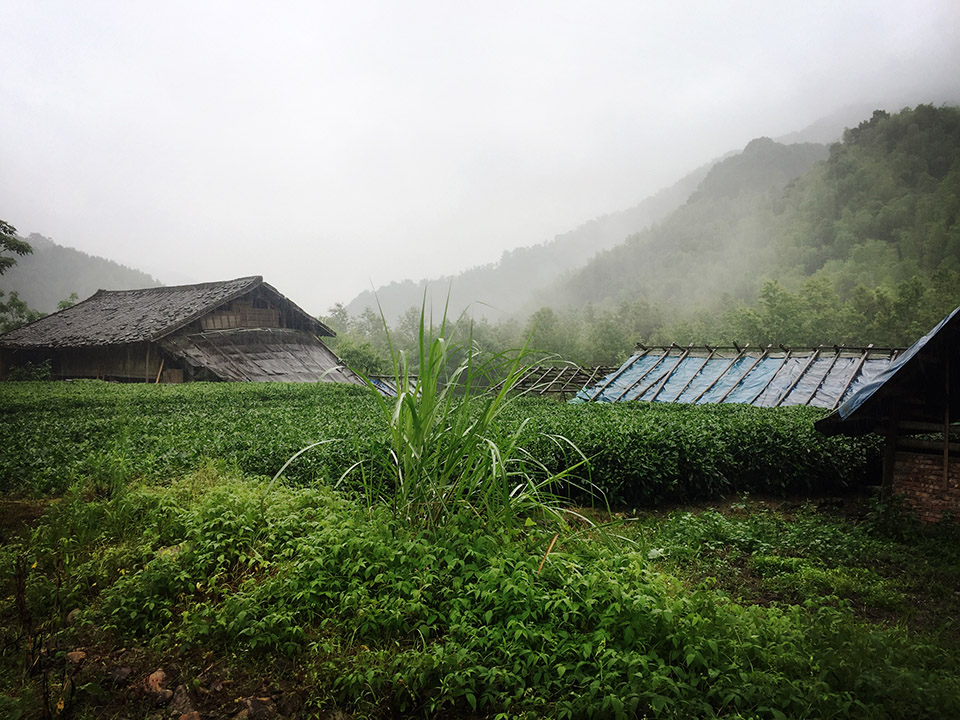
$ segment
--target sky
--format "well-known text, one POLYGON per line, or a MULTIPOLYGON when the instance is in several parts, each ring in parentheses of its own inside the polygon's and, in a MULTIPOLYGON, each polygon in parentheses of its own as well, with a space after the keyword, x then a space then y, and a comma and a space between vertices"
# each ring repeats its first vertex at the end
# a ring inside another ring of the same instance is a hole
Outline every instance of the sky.
POLYGON ((388 282, 440 276, 498 260, 505 250, 541 243, 603 214, 628 208, 702 164, 759 137, 786 135, 848 105, 957 101, 960 96, 960 4, 954 0, 663 1, 584 2, 540 1, 202 2, 0 0, 0 218, 29 233, 146 271, 168 285, 259 275, 314 315, 388 282))

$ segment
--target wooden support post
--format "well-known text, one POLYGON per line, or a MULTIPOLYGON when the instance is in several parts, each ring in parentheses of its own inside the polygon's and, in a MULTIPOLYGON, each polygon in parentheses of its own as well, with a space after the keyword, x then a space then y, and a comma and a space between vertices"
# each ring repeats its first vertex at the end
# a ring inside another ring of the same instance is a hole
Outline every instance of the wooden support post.
POLYGON ((820 355, 821 348, 817 348, 800 370, 796 377, 787 388, 783 391, 772 407, 779 407, 796 387, 807 372, 820 355))
POLYGON ((581 368, 578 366, 572 368, 569 366, 564 366, 559 368, 553 378, 544 388, 540 393, 540 395, 545 395, 551 392, 552 387, 559 382, 560 384, 559 389, 557 392, 562 395, 567 391, 567 383, 565 376, 568 370, 573 370, 574 379, 581 368))
POLYGON ((791 356, 791 350, 781 345, 781 349, 786 353, 777 368, 760 390, 747 404, 752 405, 760 398, 783 368, 789 360, 791 356))
POLYGON ((944 397, 945 405, 944 409, 943 446, 943 490, 947 491, 949 484, 950 416, 950 363, 949 354, 945 354, 944 377, 944 397))
POLYGON ((166 358, 161 358, 161 362, 156 376, 155 384, 158 384, 160 381, 164 365, 165 359, 166 358))
MULTIPOLYGON (((659 394, 662 391, 672 375, 687 356, 692 348, 692 346, 686 349, 670 369, 661 377, 662 383, 653 396, 650 401, 653 402, 659 394)), ((636 399, 641 398, 648 390, 660 381, 652 383, 638 394, 636 399)))
MULTIPOLYGON (((531 392, 538 390, 538 388, 541 388, 541 384, 548 376, 554 368, 546 367, 544 371, 533 383, 528 390, 531 392)), ((537 393, 537 394, 542 396, 544 394, 542 390, 537 393)))
MULTIPOLYGON (((834 356, 825 371, 823 375, 817 383, 803 404, 806 405, 810 405, 820 388, 829 376, 836 364, 842 353, 842 348, 836 347, 834 356)), ((835 409, 836 405, 832 407, 835 409)))
POLYGON ((713 357, 715 353, 715 349, 708 348, 710 351, 701 364, 676 395, 670 402, 678 402, 680 398, 687 389, 692 383, 695 378, 699 375, 713 357))
POLYGON ((724 401, 756 367, 768 354, 770 346, 768 345, 757 358, 737 379, 717 401, 717 404, 722 404, 724 401))
POLYGON ((898 421, 896 415, 892 413, 888 419, 887 426, 884 436, 884 444, 882 458, 881 501, 888 502, 892 496, 896 452, 897 446, 898 421))
POLYGON ((648 351, 645 347, 642 352, 634 355, 632 360, 628 363, 624 364, 621 369, 612 375, 609 380, 596 390, 593 395, 589 398, 588 402, 592 402, 626 372, 630 368, 642 358, 646 356, 648 351))

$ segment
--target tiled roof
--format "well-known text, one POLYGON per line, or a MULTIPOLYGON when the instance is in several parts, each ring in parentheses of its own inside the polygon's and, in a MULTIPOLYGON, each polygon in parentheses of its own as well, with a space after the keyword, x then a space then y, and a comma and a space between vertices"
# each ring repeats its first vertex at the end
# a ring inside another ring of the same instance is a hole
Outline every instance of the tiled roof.
POLYGON ((112 345, 159 340, 220 306, 261 286, 273 294, 301 319, 303 325, 319 335, 332 335, 328 328, 281 295, 258 275, 226 281, 190 285, 118 291, 101 290, 80 303, 0 336, 0 347, 17 348, 67 347, 112 345))

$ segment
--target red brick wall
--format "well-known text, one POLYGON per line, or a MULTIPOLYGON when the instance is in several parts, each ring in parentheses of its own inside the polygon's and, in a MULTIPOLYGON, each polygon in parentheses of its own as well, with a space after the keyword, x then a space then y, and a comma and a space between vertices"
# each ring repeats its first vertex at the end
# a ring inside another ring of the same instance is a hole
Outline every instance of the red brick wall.
POLYGON ((903 496, 907 505, 912 508, 920 521, 926 523, 937 522, 944 515, 951 516, 960 514, 960 458, 950 457, 948 484, 944 487, 943 464, 943 455, 917 453, 898 451, 896 455, 892 489, 894 494, 903 496))

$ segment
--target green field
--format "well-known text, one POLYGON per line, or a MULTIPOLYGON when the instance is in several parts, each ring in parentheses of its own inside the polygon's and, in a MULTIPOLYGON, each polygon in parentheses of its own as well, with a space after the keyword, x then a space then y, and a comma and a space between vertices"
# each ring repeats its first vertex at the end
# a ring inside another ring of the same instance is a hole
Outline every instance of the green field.
MULTIPOLYGON (((78 480, 98 478, 170 478, 214 461, 249 476, 273 476, 293 454, 313 442, 333 440, 301 456, 283 473, 294 483, 335 481, 356 461, 388 450, 387 423, 367 389, 335 384, 268 384, 112 385, 89 381, 62 383, 0 383, 0 411, 6 440, 0 448, 0 491, 33 494, 61 493, 78 480)), ((604 497, 614 506, 667 501, 699 500, 739 492, 803 493, 811 491, 834 492, 859 484, 879 466, 879 446, 875 440, 856 441, 821 436, 811 425, 825 413, 814 408, 767 409, 736 405, 690 406, 634 403, 570 405, 539 399, 522 399, 505 406, 500 422, 508 431, 523 425, 520 443, 552 470, 559 471, 587 456, 591 464, 577 475, 599 502, 604 497), (566 437, 580 452, 565 443, 550 439, 566 437)))
POLYGON ((389 501, 398 484, 389 474, 390 428, 374 396, 361 389, 334 386, 236 385, 145 386, 80 383, 0 383, 5 442, 0 450, 0 717, 173 717, 188 704, 206 717, 225 717, 252 703, 269 704, 283 717, 943 718, 960 716, 960 535, 950 526, 921 529, 891 508, 873 504, 864 485, 877 465, 877 443, 823 438, 811 429, 817 410, 621 405, 576 406, 524 399, 507 405, 490 431, 518 443, 541 480, 581 463, 554 488, 578 512, 563 523, 536 505, 522 505, 508 523, 494 522, 470 502, 460 506, 441 524, 423 525, 389 501), (144 680, 161 667, 172 698, 144 690, 144 680), (272 479, 296 451, 325 440, 293 461, 276 480, 272 479))

